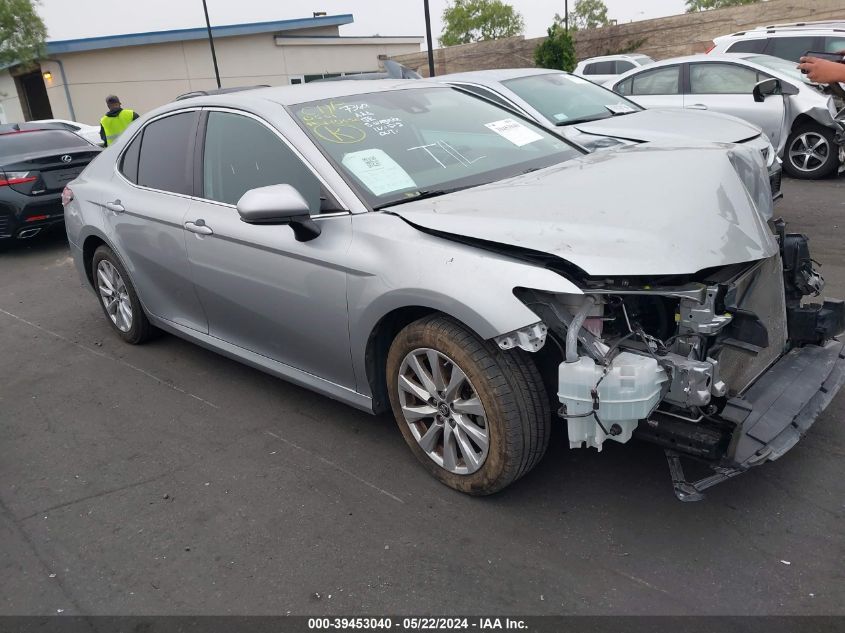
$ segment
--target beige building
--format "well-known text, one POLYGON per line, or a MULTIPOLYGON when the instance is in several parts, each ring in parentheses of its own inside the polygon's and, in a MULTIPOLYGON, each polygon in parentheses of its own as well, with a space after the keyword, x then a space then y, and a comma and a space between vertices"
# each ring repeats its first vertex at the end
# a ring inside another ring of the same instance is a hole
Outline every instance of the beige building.
MULTIPOLYGON (((189 91, 217 88, 206 28, 187 29, 47 42, 47 58, 36 68, 25 72, 14 66, 0 70, 0 123, 50 118, 74 120, 96 125, 106 109, 104 100, 108 94, 118 94, 125 107, 144 113, 189 91)), ((352 14, 347 14, 249 24, 212 27, 222 87, 265 84, 278 85, 307 82, 320 77, 380 70, 380 60, 397 55, 419 51, 423 37, 348 37, 339 35, 339 27, 353 22, 352 14)))

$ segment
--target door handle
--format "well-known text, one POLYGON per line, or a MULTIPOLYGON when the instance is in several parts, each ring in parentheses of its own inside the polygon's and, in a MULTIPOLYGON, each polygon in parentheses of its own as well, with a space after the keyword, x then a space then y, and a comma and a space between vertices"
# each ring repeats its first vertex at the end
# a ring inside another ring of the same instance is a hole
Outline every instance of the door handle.
POLYGON ((689 109, 704 110, 708 110, 708 106, 704 104, 694 104, 686 107, 689 109))
POLYGON ((185 228, 189 231, 197 234, 204 235, 213 235, 213 230, 205 224, 204 220, 199 219, 194 222, 189 221, 184 224, 185 228))
POLYGON ((122 213, 126 211, 124 207, 119 199, 112 202, 106 202, 104 205, 106 208, 116 213, 122 213))

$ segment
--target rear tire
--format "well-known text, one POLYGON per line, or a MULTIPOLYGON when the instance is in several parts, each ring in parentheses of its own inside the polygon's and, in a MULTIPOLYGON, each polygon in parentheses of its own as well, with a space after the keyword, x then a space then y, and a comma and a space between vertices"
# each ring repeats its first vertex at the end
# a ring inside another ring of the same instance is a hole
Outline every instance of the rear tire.
POLYGON ((430 474, 449 487, 468 494, 485 495, 499 491, 529 472, 541 459, 548 445, 551 423, 549 401, 539 372, 527 353, 520 351, 502 351, 494 343, 482 340, 458 322, 442 315, 431 315, 406 326, 393 341, 387 359, 387 381, 392 410, 406 443, 430 474))
POLYGON ((96 249, 92 261, 92 277, 94 281, 94 287, 107 320, 117 334, 128 344, 140 344, 152 338, 157 331, 148 321, 128 274, 120 261, 111 249, 103 244, 96 249))
POLYGON ((796 179, 819 179, 827 177, 835 173, 839 165, 839 148, 835 141, 835 131, 823 126, 814 124, 804 124, 796 127, 788 138, 784 155, 783 167, 787 174, 796 179))

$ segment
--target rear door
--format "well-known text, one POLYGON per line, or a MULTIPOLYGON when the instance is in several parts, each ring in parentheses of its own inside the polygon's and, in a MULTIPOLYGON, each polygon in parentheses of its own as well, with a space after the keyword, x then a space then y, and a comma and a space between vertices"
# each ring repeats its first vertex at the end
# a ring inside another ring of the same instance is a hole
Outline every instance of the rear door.
POLYGON ((684 99, 681 89, 682 81, 681 64, 653 68, 648 68, 627 78, 614 86, 614 91, 625 96, 646 108, 684 107, 684 99))
POLYGON ((738 64, 718 62, 695 62, 688 65, 688 88, 684 98, 685 107, 689 109, 707 110, 732 115, 757 125, 761 128, 775 147, 779 147, 784 134, 785 105, 783 97, 777 96, 770 97, 759 103, 754 100, 752 92, 755 85, 769 76, 752 68, 738 64))
POLYGON ((196 294, 188 265, 183 224, 193 190, 193 152, 200 110, 187 110, 162 116, 149 122, 134 138, 121 155, 111 181, 99 200, 118 255, 126 266, 144 307, 153 315, 171 322, 203 333, 207 332, 207 322, 196 294))
POLYGON ((355 386, 349 346, 345 259, 352 238, 351 213, 341 209, 322 181, 272 126, 255 116, 234 111, 210 109, 204 122, 201 162, 198 166, 201 200, 193 200, 186 221, 188 251, 194 282, 208 318, 211 336, 351 389, 355 386), (290 225, 250 225, 241 220, 235 204, 247 190, 277 184, 291 184, 307 199, 314 219, 323 233, 311 241, 298 242, 290 225))

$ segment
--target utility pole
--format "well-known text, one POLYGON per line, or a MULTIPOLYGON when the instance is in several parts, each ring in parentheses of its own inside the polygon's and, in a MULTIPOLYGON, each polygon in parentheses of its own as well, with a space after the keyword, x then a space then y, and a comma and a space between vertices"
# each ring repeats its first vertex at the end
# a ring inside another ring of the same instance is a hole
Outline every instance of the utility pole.
POLYGON ((431 30, 431 25, 429 5, 429 0, 424 0, 424 7, 427 43, 428 51, 428 55, 429 77, 435 77, 435 71, 431 30))
POLYGON ((218 89, 221 88, 221 84, 218 66, 210 22, 207 7, 206 0, 202 0, 207 28, 208 37, 214 68, 216 81, 218 89))
POLYGON ((568 4, 568 0, 565 0, 565 13, 564 17, 565 23, 565 29, 568 34, 569 31, 569 17, 568 4))

